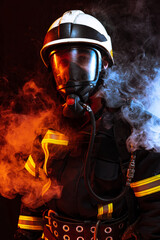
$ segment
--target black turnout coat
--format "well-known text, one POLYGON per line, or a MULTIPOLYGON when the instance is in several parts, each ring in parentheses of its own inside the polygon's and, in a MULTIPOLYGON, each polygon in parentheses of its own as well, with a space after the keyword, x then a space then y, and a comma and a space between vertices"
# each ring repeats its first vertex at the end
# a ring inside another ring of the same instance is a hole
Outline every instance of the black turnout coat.
MULTIPOLYGON (((124 120, 122 119, 120 111, 112 112, 106 110, 97 121, 96 135, 91 160, 91 167, 90 180, 92 188, 98 196, 111 199, 113 209, 110 213, 103 211, 102 216, 99 211, 100 207, 105 206, 94 199, 87 191, 84 180, 84 166, 90 135, 90 122, 76 132, 76 134, 70 135, 68 145, 59 146, 52 142, 47 144, 49 155, 46 163, 47 179, 56 180, 63 188, 60 197, 51 199, 43 206, 36 209, 30 209, 22 204, 21 216, 41 217, 45 209, 52 210, 64 218, 75 219, 83 222, 87 220, 95 222, 99 219, 101 221, 105 220, 110 221, 122 218, 127 215, 127 224, 117 239, 132 239, 151 240, 160 239, 160 153, 153 150, 148 151, 144 149, 140 149, 132 153, 127 150, 126 141, 132 130, 131 126, 124 120), (124 196, 114 203, 112 199, 119 195, 123 191, 126 181, 127 170, 130 162, 131 154, 135 154, 135 173, 129 189, 124 196)), ((37 230, 30 229, 29 225, 24 229, 21 219, 19 221, 19 227, 15 235, 15 239, 38 239, 42 233, 43 229, 37 230)), ((35 146, 36 150, 31 153, 32 159, 42 169, 44 165, 44 152, 41 145, 44 134, 42 134, 36 140, 35 146), (37 157, 40 151, 43 157, 37 157), (41 160, 41 164, 37 163, 41 160)), ((50 129, 50 133, 53 138, 55 131, 50 129)), ((30 173, 29 169, 25 167, 24 171, 30 173)), ((54 237, 53 239, 62 239, 54 237)))

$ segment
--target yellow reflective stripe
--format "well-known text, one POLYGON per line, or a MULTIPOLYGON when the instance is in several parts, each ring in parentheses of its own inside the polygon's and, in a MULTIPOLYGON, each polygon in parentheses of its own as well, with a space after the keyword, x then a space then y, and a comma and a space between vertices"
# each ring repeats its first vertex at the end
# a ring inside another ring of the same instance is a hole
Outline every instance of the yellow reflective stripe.
POLYGON ((106 216, 111 217, 113 212, 113 203, 109 203, 109 204, 102 206, 104 205, 99 205, 98 208, 98 212, 97 217, 102 217, 104 215, 108 215, 106 216))
POLYGON ((156 175, 152 177, 142 180, 132 183, 130 185, 132 188, 141 186, 145 184, 151 183, 155 181, 160 180, 160 174, 158 175, 156 175))
POLYGON ((59 139, 63 140, 67 140, 68 142, 68 138, 63 134, 57 131, 49 130, 48 130, 43 139, 50 139, 48 138, 54 139, 61 140, 59 139))
POLYGON ((107 217, 110 218, 112 217, 113 209, 113 203, 109 203, 111 204, 108 204, 108 208, 107 217))
POLYGON ((134 193, 136 197, 141 197, 155 193, 160 191, 160 186, 156 186, 156 187, 151 188, 143 191, 135 192, 134 193))
POLYGON ((160 174, 137 182, 131 183, 131 187, 133 188, 134 193, 136 197, 141 197, 155 193, 160 191, 160 174))
MULTIPOLYGON (((25 168, 31 175, 35 177, 36 175, 35 167, 35 163, 31 155, 29 155, 27 162, 25 164, 25 168)), ((39 172, 43 172, 43 169, 39 168, 39 172)))
POLYGON ((40 221, 41 223, 42 219, 43 218, 31 216, 20 215, 19 218, 19 220, 34 221, 40 221))
POLYGON ((34 230, 43 230, 43 220, 42 218, 30 216, 20 215, 19 217, 18 226, 23 229, 34 230))
POLYGON ((35 172, 35 163, 31 155, 29 155, 27 162, 25 164, 25 168, 31 175, 35 176, 36 175, 35 172))
POLYGON ((49 157, 48 144, 49 143, 42 143, 42 147, 45 154, 45 157, 48 158, 49 157))
MULTIPOLYGON (((65 145, 66 146, 68 145, 68 141, 67 137, 63 134, 56 131, 48 130, 43 139, 41 143, 43 151, 44 151, 45 157, 43 168, 45 173, 47 174, 47 162, 49 157, 48 144, 49 143, 61 145, 65 145)), ((26 163, 25 162, 25 167, 26 169, 31 175, 36 176, 35 167, 35 163, 31 155, 30 154, 26 163)))
POLYGON ((111 204, 108 204, 108 212, 109 214, 113 213, 113 203, 109 203, 111 204))
POLYGON ((47 163, 49 155, 48 147, 48 143, 42 143, 42 147, 45 155, 44 165, 43 166, 44 171, 47 175, 47 163))
POLYGON ((30 225, 22 224, 18 224, 18 227, 22 229, 31 230, 43 230, 43 226, 38 226, 30 225))
POLYGON ((97 214, 98 217, 103 215, 103 206, 99 206, 101 207, 98 207, 98 216, 97 214))
POLYGON ((63 145, 67 146, 68 145, 68 141, 66 140, 52 139, 44 139, 43 138, 42 143, 50 143, 59 145, 63 145))
POLYGON ((46 192, 47 192, 51 185, 51 179, 49 179, 49 181, 43 186, 42 191, 42 198, 46 192))
POLYGON ((43 139, 41 143, 51 143, 61 145, 68 145, 68 141, 67 137, 63 134, 56 131, 48 130, 43 139))
POLYGON ((42 239, 47 240, 49 239, 44 236, 44 232, 43 231, 41 238, 42 239))
POLYGON ((46 174, 47 174, 47 162, 49 157, 48 144, 49 143, 60 145, 63 145, 67 146, 68 145, 68 141, 67 137, 63 134, 56 131, 48 130, 43 139, 41 143, 42 147, 43 150, 45 155, 45 159, 44 163, 43 168, 46 174))
POLYGON ((43 231, 41 238, 42 239, 46 239, 44 237, 44 233, 43 231))

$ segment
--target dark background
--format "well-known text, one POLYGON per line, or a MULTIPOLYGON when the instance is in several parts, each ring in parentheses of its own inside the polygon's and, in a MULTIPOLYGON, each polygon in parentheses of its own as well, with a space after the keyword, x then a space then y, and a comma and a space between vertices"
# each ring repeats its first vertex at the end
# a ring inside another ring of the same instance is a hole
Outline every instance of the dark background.
MULTIPOLYGON (((115 55, 115 61, 120 62, 122 56, 124 65, 134 61, 137 54, 146 52, 148 65, 150 65, 152 58, 159 62, 160 48, 159 43, 160 5, 159 0, 125 0, 91 1, 83 0, 79 1, 63 0, 34 0, 30 1, 10 0, 1 0, 0 5, 0 54, 0 104, 2 110, 9 106, 10 101, 16 98, 19 89, 21 89, 25 82, 33 76, 39 76, 39 73, 43 74, 43 78, 37 80, 38 85, 45 87, 44 76, 47 72, 41 61, 39 53, 43 43, 43 40, 47 30, 54 20, 61 16, 66 10, 77 9, 85 10, 95 15, 103 22, 112 38, 113 47, 115 55)), ((11 200, 0 197, 0 231, 1 239, 9 240, 13 240, 13 234, 16 228, 20 204, 20 199, 17 195, 16 199, 11 200)), ((17 113, 23 111, 23 107, 16 109, 17 113)))

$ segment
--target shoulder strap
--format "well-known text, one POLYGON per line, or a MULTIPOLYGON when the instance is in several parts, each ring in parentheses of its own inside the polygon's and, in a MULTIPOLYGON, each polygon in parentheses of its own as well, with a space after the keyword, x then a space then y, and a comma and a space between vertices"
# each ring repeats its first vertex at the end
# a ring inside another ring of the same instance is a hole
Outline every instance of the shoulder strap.
POLYGON ((127 165, 125 164, 129 163, 130 158, 130 154, 127 149, 126 142, 127 138, 130 136, 131 132, 131 127, 127 122, 122 119, 121 114, 120 112, 116 112, 118 113, 114 113, 114 124, 113 126, 115 139, 117 146, 119 154, 121 159, 122 165, 127 165))

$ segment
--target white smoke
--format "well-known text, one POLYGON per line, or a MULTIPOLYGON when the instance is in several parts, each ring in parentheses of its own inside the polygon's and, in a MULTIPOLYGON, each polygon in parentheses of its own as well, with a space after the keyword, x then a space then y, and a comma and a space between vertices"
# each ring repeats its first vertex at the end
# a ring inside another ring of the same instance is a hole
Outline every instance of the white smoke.
POLYGON ((108 69, 107 75, 104 79, 105 84, 103 89, 101 93, 105 97, 108 107, 113 108, 121 107, 122 116, 128 121, 133 128, 132 133, 127 140, 127 146, 130 151, 130 144, 132 143, 134 150, 142 148, 148 149, 152 149, 156 151, 160 151, 160 68, 155 68, 150 72, 146 71, 146 73, 137 70, 136 74, 130 72, 130 69, 127 71, 121 68, 120 70, 116 65, 113 69, 108 69), (135 76, 138 76, 136 80, 135 76), (138 80, 140 75, 140 80, 138 80))
MULTIPOLYGON (((143 113, 146 111, 148 116, 151 114, 151 117, 147 118, 143 121, 141 126, 137 129, 133 128, 133 131, 127 142, 128 146, 130 145, 130 141, 134 143, 134 148, 137 149, 140 147, 144 147, 146 149, 152 149, 156 151, 160 151, 160 69, 155 69, 155 73, 156 73, 155 77, 152 82, 149 78, 148 84, 145 89, 145 96, 141 95, 139 95, 139 99, 138 100, 142 102, 144 104, 143 113)), ((141 119, 137 118, 137 124, 141 119)))
POLYGON ((112 5, 105 8, 104 4, 99 14, 98 7, 94 8, 94 13, 104 25, 112 39, 113 53, 115 64, 111 69, 107 69, 104 78, 104 88, 99 92, 106 100, 108 107, 113 108, 118 108, 123 106, 121 115, 127 120, 133 128, 132 134, 127 141, 128 150, 131 142, 136 150, 142 147, 146 149, 153 149, 156 151, 160 151, 160 126, 159 122, 154 115, 160 118, 160 82, 159 77, 160 73, 160 69, 158 65, 160 52, 159 43, 159 34, 157 30, 159 25, 159 14, 156 15, 158 7, 153 1, 140 0, 138 1, 126 1, 124 5, 120 1, 112 5))
POLYGON ((149 112, 150 112, 156 116, 160 118, 160 68, 157 68, 155 69, 156 75, 153 82, 150 82, 148 86, 146 88, 146 96, 145 100, 146 108, 147 106, 149 112))

